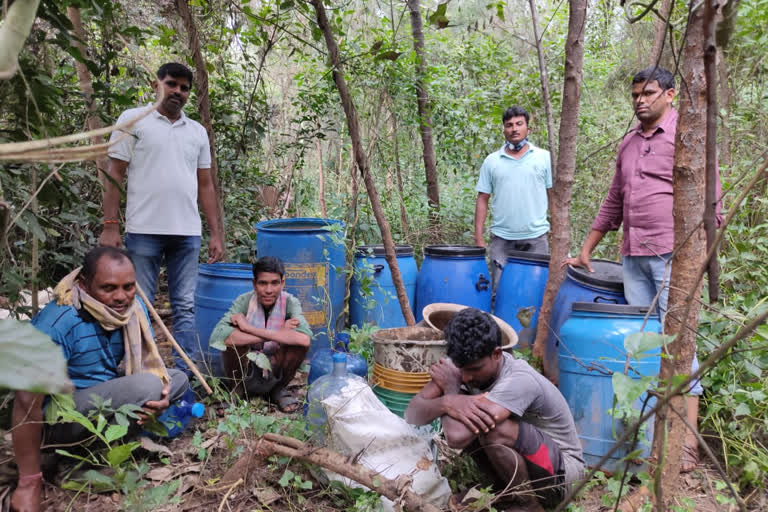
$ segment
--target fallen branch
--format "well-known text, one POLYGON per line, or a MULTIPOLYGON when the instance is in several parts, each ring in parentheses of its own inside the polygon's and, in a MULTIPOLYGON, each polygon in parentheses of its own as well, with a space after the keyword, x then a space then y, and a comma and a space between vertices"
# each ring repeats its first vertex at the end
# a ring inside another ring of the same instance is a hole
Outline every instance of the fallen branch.
POLYGON ((235 488, 243 482, 243 478, 239 479, 230 486, 229 487, 226 493, 222 499, 218 509, 218 512, 222 512, 224 506, 226 502, 226 501, 235 488))
POLYGON ((358 464, 350 462, 349 458, 326 448, 313 447, 294 438, 273 434, 266 434, 259 439, 254 447, 246 452, 224 476, 221 481, 226 482, 230 480, 247 478, 247 474, 243 474, 241 460, 245 459, 249 461, 256 457, 265 458, 274 455, 279 455, 314 464, 320 466, 359 483, 395 502, 402 501, 406 509, 413 511, 434 512, 440 512, 439 508, 424 501, 424 499, 410 489, 411 479, 408 475, 402 475, 395 480, 389 479, 372 470, 358 464))

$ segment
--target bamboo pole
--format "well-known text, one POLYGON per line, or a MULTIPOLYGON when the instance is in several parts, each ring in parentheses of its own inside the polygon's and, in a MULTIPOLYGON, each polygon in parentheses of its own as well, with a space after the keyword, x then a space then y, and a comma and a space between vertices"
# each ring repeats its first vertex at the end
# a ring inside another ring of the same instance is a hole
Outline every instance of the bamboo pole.
POLYGON ((144 302, 153 318, 173 347, 188 366, 197 379, 199 380, 208 394, 212 394, 213 392, 204 377, 195 364, 187 355, 177 342, 163 322, 159 315, 152 304, 147 298, 145 294, 138 284, 136 284, 136 291, 144 302))

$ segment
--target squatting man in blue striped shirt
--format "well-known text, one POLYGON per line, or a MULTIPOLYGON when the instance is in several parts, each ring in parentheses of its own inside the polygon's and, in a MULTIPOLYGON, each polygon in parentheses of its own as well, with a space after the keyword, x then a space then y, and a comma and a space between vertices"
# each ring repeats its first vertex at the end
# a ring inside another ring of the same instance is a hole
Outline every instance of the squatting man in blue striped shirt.
MULTIPOLYGON (((75 409, 86 416, 94 407, 94 395, 103 401, 110 400, 112 410, 130 403, 142 407, 143 411, 128 429, 128 435, 137 434, 150 415, 158 415, 184 394, 189 385, 186 375, 180 371, 166 368, 157 350, 146 306, 136 295, 136 276, 134 266, 126 251, 112 247, 98 247, 86 254, 83 265, 64 278, 54 289, 54 299, 31 321, 35 327, 49 336, 60 347, 67 362, 68 374, 76 389, 73 395, 75 409), (125 360, 125 376, 117 367, 125 360)), ((42 475, 41 470, 41 440, 47 445, 73 444, 86 439, 91 433, 78 423, 43 423, 44 410, 52 408, 50 399, 39 393, 16 391, 12 414, 12 438, 19 474, 18 485, 11 499, 12 509, 22 512, 38 512, 41 508, 42 475)))

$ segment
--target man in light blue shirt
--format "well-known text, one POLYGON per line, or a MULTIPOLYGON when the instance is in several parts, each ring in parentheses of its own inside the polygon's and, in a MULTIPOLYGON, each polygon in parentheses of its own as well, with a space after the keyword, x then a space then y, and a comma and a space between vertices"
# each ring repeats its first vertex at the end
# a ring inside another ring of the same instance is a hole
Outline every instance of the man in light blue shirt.
POLYGON ((521 251, 548 255, 549 250, 547 236, 550 226, 547 219, 548 197, 552 187, 551 160, 549 152, 528 142, 529 126, 529 113, 521 107, 514 106, 507 109, 502 116, 504 136, 507 142, 501 149, 489 155, 483 163, 476 188, 477 195, 474 224, 476 245, 484 247, 484 226, 490 199, 492 212, 490 244, 490 254, 494 293, 510 251, 521 251))

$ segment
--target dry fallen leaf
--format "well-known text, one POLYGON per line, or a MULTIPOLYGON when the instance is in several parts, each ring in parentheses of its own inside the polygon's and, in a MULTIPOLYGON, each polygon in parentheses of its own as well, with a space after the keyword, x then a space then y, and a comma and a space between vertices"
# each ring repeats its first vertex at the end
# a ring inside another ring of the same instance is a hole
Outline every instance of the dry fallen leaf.
POLYGON ((148 451, 165 454, 169 457, 173 455, 172 451, 168 447, 161 444, 155 442, 148 437, 142 436, 140 439, 141 447, 148 451))
POLYGON ((432 461, 426 457, 422 457, 417 463, 416 467, 420 470, 425 471, 429 470, 432 464, 432 461))
POLYGON ((149 471, 146 475, 147 478, 154 481, 165 482, 169 481, 172 477, 174 472, 173 468, 169 466, 162 466, 153 469, 149 471))
POLYGON ((266 488, 254 488, 253 493, 259 500, 263 506, 267 507, 271 504, 279 500, 283 496, 270 486, 266 488))

